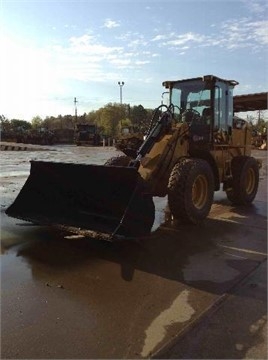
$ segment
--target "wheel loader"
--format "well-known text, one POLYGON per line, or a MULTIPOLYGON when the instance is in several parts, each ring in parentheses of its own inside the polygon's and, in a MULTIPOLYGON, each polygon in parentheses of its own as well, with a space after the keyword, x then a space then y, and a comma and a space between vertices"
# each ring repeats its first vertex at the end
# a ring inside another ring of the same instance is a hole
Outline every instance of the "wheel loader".
POLYGON ((134 159, 126 156, 121 156, 109 159, 104 165, 93 165, 36 161, 31 161, 30 175, 14 202, 6 211, 7 215, 37 224, 54 226, 75 233, 108 240, 145 237, 149 235, 154 221, 155 211, 153 197, 167 197, 168 205, 174 219, 195 224, 202 222, 209 214, 213 201, 214 192, 222 188, 231 202, 238 205, 247 205, 253 201, 257 192, 259 180, 259 162, 251 156, 251 129, 247 122, 233 116, 233 88, 239 83, 233 80, 225 80, 212 75, 201 77, 175 81, 166 81, 162 84, 169 92, 169 106, 162 105, 156 110, 149 127, 147 134, 134 159))

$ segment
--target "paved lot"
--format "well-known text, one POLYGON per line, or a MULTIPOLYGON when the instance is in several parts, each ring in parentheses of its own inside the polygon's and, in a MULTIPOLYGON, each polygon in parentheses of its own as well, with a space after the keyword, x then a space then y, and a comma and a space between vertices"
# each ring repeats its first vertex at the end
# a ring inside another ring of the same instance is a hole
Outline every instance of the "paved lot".
POLYGON ((261 357, 267 350, 261 335, 266 321, 266 306, 260 307, 260 302, 266 305, 266 299, 259 300, 254 294, 258 293, 259 285, 249 285, 251 292, 244 296, 243 287, 247 284, 266 284, 266 274, 261 270, 265 263, 267 255, 267 175, 266 152, 256 151, 256 156, 266 159, 261 174, 260 188, 254 203, 250 208, 236 208, 231 206, 222 192, 217 193, 210 216, 200 227, 172 223, 165 209, 166 199, 155 199, 157 211, 152 236, 140 243, 127 242, 118 245, 85 238, 66 237, 63 233, 44 227, 32 226, 25 222, 6 217, 4 211, 16 196, 30 171, 28 161, 32 158, 59 161, 70 161, 100 164, 117 153, 113 148, 88 148, 67 146, 53 148, 47 152, 5 152, 1 159, 1 231, 2 253, 1 257, 2 293, 1 320, 2 327, 1 338, 2 358, 60 359, 105 358, 145 358, 152 357, 189 358, 241 358, 255 350, 256 343, 261 357), (232 311, 237 315, 231 317, 227 327, 231 333, 246 333, 246 329, 258 329, 251 332, 251 342, 247 337, 235 338, 233 342, 226 343, 227 325, 221 320, 232 311), (247 305, 258 310, 253 316, 240 322, 247 305), (216 313, 218 317, 214 324, 218 337, 214 338, 210 321, 216 313), (206 334, 207 350, 199 345, 205 342, 200 333, 206 334), (219 343, 227 344, 225 351, 220 351, 219 343), (257 276, 254 282, 247 276, 257 276), (209 324, 205 332, 201 327, 209 324), (180 340, 184 338, 183 349, 180 340))
POLYGON ((214 308, 211 312, 206 314, 204 320, 199 322, 192 330, 185 333, 184 336, 179 337, 169 349, 157 354, 158 358, 181 359, 267 359, 267 262, 265 261, 254 271, 247 277, 229 294, 219 306, 214 308))

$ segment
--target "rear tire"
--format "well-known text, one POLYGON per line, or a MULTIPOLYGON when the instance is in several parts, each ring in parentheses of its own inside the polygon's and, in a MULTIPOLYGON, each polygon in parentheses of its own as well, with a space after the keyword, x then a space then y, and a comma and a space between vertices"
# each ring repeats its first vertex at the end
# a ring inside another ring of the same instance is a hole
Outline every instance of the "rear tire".
POLYGON ((256 195, 258 189, 259 179, 259 169, 257 161, 253 157, 245 156, 239 156, 234 158, 233 159, 231 165, 232 175, 233 177, 228 189, 226 191, 227 198, 235 205, 247 205, 251 203, 254 199, 256 195))
POLYGON ((120 166, 127 167, 132 159, 130 157, 123 155, 121 156, 119 156, 113 157, 107 160, 104 165, 107 166, 120 166))
POLYGON ((206 218, 210 211, 212 205, 214 192, 214 176, 211 167, 205 160, 189 158, 184 158, 174 166, 169 179, 168 188, 168 202, 171 213, 175 219, 180 219, 185 222, 197 224, 206 218))

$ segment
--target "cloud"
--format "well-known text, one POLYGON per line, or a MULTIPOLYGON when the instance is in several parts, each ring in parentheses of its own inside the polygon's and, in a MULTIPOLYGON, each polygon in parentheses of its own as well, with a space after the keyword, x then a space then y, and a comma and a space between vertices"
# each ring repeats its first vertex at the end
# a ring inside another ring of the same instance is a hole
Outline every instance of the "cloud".
POLYGON ((106 19, 104 23, 103 27, 105 27, 109 29, 115 28, 120 26, 120 23, 119 23, 115 21, 110 19, 106 19))
POLYGON ((190 42, 195 43, 200 43, 206 40, 206 36, 200 34, 189 32, 184 34, 175 36, 176 37, 172 40, 167 41, 167 45, 179 46, 184 45, 190 42))
POLYGON ((140 38, 133 40, 128 43, 128 47, 133 48, 141 47, 142 46, 146 46, 148 42, 142 37, 143 38, 140 38))
POLYGON ((141 61, 142 60, 138 60, 134 62, 136 63, 135 64, 139 66, 142 65, 144 65, 149 63, 151 62, 147 60, 141 61))
POLYGON ((256 20, 254 21, 248 18, 242 18, 240 19, 234 19, 228 20, 218 25, 219 26, 213 25, 213 31, 209 35, 200 33, 191 32, 181 33, 183 34, 173 32, 165 35, 161 34, 156 35, 155 37, 151 39, 151 44, 156 43, 160 47, 167 47, 174 50, 189 50, 194 47, 219 47, 232 50, 243 48, 248 48, 255 51, 262 51, 268 43, 268 20, 256 20))
POLYGON ((244 4, 247 9, 251 12, 257 15, 264 14, 265 12, 268 8, 268 4, 266 1, 254 0, 249 1, 247 0, 241 0, 244 4))
POLYGON ((151 41, 155 42, 153 41, 159 41, 164 40, 168 37, 165 35, 158 35, 154 37, 151 41))
POLYGON ((247 18, 236 20, 231 20, 227 21, 221 25, 221 32, 219 36, 219 41, 222 46, 225 46, 229 49, 248 48, 256 50, 262 50, 268 42, 268 20, 251 21, 247 18))
POLYGON ((268 21, 256 21, 258 22, 253 22, 248 24, 249 30, 250 28, 253 34, 253 37, 255 41, 260 43, 261 44, 268 44, 268 21))
POLYGON ((115 58, 113 59, 111 59, 110 62, 112 64, 119 68, 129 68, 131 64, 131 60, 126 58, 125 59, 115 58))
POLYGON ((53 63, 53 67, 58 69, 58 75, 66 79, 70 79, 82 81, 105 81, 111 78, 111 74, 118 76, 116 72, 125 69, 139 69, 149 63, 154 55, 148 50, 144 51, 144 41, 142 37, 134 41, 129 41, 121 46, 115 46, 122 43, 122 41, 115 42, 116 45, 108 45, 100 41, 98 36, 91 34, 84 34, 77 37, 73 36, 65 46, 59 45, 48 48, 47 51, 51 57, 51 63, 53 63))
POLYGON ((79 37, 71 37, 69 41, 70 43, 69 47, 67 49, 72 53, 80 54, 84 54, 94 58, 94 57, 99 60, 101 55, 101 57, 109 55, 109 54, 118 53, 122 51, 122 47, 114 46, 107 46, 97 42, 94 36, 85 34, 79 37))

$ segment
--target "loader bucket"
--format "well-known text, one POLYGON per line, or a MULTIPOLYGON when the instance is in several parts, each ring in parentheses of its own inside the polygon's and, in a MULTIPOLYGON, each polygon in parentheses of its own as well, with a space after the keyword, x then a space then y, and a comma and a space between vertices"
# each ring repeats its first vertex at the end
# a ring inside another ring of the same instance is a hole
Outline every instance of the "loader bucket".
POLYGON ((123 167, 77 164, 36 161, 31 161, 31 168, 29 177, 12 205, 6 211, 7 215, 41 225, 50 225, 66 229, 76 233, 85 235, 100 234, 104 235, 111 240, 117 237, 141 237, 149 234, 154 220, 154 205, 145 183, 135 168, 129 167, 123 167))

